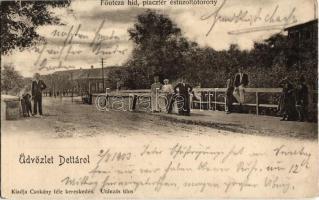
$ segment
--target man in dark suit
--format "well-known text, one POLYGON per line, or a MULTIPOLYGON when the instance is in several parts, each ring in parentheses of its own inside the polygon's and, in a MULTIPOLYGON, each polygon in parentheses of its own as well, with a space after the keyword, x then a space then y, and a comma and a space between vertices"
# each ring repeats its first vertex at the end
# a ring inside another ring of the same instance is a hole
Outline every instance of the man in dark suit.
POLYGON ((37 115, 37 108, 39 109, 39 113, 41 117, 42 115, 42 92, 46 87, 45 83, 41 80, 40 79, 40 74, 38 73, 37 72, 34 76, 35 80, 33 81, 32 82, 32 96, 34 103, 34 107, 33 111, 34 111, 33 115, 37 115))
POLYGON ((235 88, 233 94, 233 95, 240 104, 243 104, 245 100, 245 95, 244 88, 248 85, 249 81, 248 75, 247 74, 243 72, 243 68, 242 67, 238 69, 238 73, 235 75, 234 84, 235 88))
POLYGON ((178 111, 180 115, 185 115, 189 116, 190 114, 190 91, 191 93, 193 88, 188 84, 186 83, 184 78, 182 78, 180 83, 179 83, 175 86, 174 91, 176 95, 175 99, 177 103, 178 107, 178 111))

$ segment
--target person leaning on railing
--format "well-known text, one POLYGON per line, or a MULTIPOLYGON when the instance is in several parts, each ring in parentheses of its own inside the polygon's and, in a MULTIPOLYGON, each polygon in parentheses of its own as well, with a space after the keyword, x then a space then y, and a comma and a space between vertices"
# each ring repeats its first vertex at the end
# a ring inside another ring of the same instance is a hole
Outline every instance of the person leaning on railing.
POLYGON ((244 90, 247 85, 248 85, 249 81, 248 74, 244 73, 243 71, 243 67, 241 67, 238 69, 238 73, 235 75, 234 82, 234 90, 233 95, 236 99, 237 101, 240 105, 244 104, 245 98, 245 90, 244 90))

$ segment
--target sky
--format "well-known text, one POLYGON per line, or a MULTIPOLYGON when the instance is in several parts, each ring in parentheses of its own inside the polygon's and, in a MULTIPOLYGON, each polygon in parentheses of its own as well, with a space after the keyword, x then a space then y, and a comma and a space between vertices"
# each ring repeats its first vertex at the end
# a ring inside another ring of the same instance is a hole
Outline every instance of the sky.
POLYGON ((217 50, 223 50, 228 49, 230 44, 238 44, 240 48, 250 50, 255 42, 260 42, 279 32, 285 27, 309 21, 315 18, 314 0, 216 0, 216 5, 211 4, 202 6, 195 5, 191 6, 171 6, 168 0, 165 6, 142 6, 143 0, 138 0, 141 6, 113 6, 101 5, 101 0, 73 0, 70 7, 54 9, 51 11, 61 19, 64 25, 38 27, 37 32, 46 39, 47 43, 38 45, 22 51, 15 50, 9 55, 2 57, 2 65, 11 64, 24 76, 29 77, 35 73, 46 74, 61 70, 97 67, 101 67, 101 59, 104 59, 104 67, 111 66, 122 66, 130 57, 134 44, 129 38, 127 30, 133 27, 137 16, 149 9, 153 9, 157 12, 168 16, 182 30, 182 34, 189 40, 197 42, 202 47, 211 47, 217 50))

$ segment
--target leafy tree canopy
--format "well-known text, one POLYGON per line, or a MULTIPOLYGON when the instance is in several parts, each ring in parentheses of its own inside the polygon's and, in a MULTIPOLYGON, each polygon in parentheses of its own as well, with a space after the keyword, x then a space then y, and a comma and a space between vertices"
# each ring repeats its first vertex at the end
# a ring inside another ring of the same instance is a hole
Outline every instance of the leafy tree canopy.
POLYGON ((20 90, 24 85, 24 81, 22 76, 16 71, 12 65, 4 65, 1 70, 1 93, 3 93, 7 94, 12 91, 12 92, 16 92, 20 90))
POLYGON ((1 23, 1 54, 6 54, 10 53, 13 49, 17 48, 22 49, 28 47, 44 39, 37 34, 36 29, 40 26, 47 25, 60 24, 60 19, 55 16, 50 10, 50 7, 65 7, 70 5, 70 0, 43 1, 25 1, 21 0, 19 1, 0 1, 1 13, 0 11, 1 23))
POLYGON ((149 88, 155 74, 160 75, 161 78, 168 78, 173 82, 184 76, 192 85, 200 85, 203 87, 224 87, 225 83, 228 78, 233 78, 239 67, 243 67, 250 76, 250 87, 278 87, 278 83, 282 77, 289 76, 295 78, 303 74, 313 88, 317 88, 317 48, 313 48, 314 45, 305 43, 297 43, 286 36, 281 34, 276 34, 264 41, 256 42, 251 50, 241 50, 237 44, 231 44, 228 50, 217 51, 209 47, 200 47, 196 42, 190 41, 182 35, 181 31, 168 16, 149 10, 138 16, 135 24, 128 32, 135 45, 132 55, 126 64, 127 74, 123 81, 132 89, 145 88, 149 88))

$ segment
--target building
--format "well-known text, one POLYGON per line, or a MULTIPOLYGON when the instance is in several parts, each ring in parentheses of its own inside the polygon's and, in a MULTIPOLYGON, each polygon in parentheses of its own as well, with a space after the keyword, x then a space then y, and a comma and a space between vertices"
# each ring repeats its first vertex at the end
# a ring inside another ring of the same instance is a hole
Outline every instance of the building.
POLYGON ((75 69, 62 71, 58 71, 48 75, 43 76, 43 78, 48 87, 44 92, 48 95, 56 95, 58 96, 63 95, 67 95, 76 94, 81 95, 87 93, 91 94, 92 93, 101 93, 105 92, 106 88, 112 88, 114 84, 111 77, 110 73, 114 70, 121 69, 121 67, 115 67, 95 68, 92 67, 88 69, 75 69))
POLYGON ((75 71, 72 78, 75 83, 76 81, 76 86, 78 89, 78 91, 82 92, 84 91, 90 93, 98 93, 105 92, 105 88, 110 88, 112 83, 111 84, 110 78, 109 76, 111 71, 118 68, 119 67, 109 67, 105 68, 100 68, 82 69, 75 71))
MULTIPOLYGON (((285 31, 287 31, 288 35, 289 48, 291 49, 290 53, 287 57, 287 65, 290 66, 296 66, 300 69, 304 67, 303 62, 307 60, 309 61, 317 59, 318 41, 318 20, 316 17, 316 19, 303 23, 291 26, 286 28, 285 31)), ((315 62, 314 68, 317 68, 317 62, 315 62)))
POLYGON ((299 24, 285 28, 284 30, 288 32, 288 38, 292 40, 295 44, 299 46, 303 44, 307 45, 311 45, 311 47, 313 47, 317 48, 318 40, 318 19, 315 19, 301 24, 299 24))

